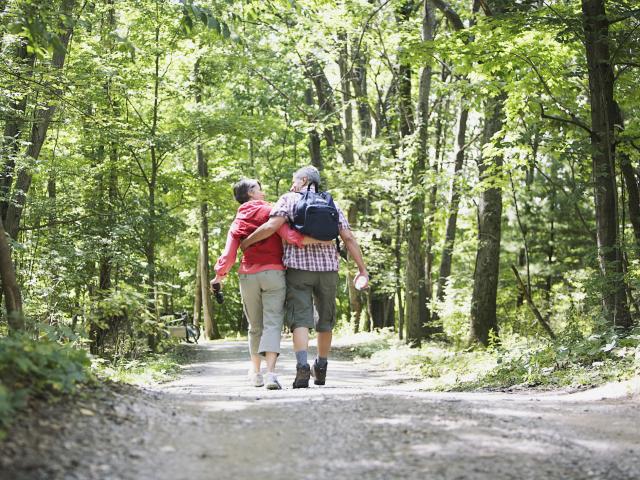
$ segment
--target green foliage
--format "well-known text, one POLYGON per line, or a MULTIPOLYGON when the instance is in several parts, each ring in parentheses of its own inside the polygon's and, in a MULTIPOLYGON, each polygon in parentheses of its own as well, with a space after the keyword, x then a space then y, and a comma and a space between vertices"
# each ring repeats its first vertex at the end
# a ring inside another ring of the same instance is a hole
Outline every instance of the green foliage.
POLYGON ((622 380, 640 372, 640 329, 623 335, 604 324, 599 325, 597 330, 587 336, 575 322, 571 322, 554 341, 531 340, 516 336, 494 347, 497 364, 496 368, 478 381, 489 386, 508 387, 514 385, 557 387, 572 386, 570 387, 593 386, 607 381, 622 380))
POLYGON ((22 0, 11 4, 6 14, 12 21, 2 25, 10 33, 26 40, 26 48, 29 53, 37 55, 42 58, 53 52, 61 52, 65 49, 60 39, 61 29, 70 26, 75 20, 67 14, 60 18, 55 6, 48 2, 42 2, 31 0, 22 0))
POLYGON ((149 354, 133 360, 122 359, 111 361, 100 358, 94 358, 92 363, 93 369, 97 376, 102 379, 139 385, 147 385, 153 383, 169 381, 175 378, 179 372, 183 363, 189 359, 189 351, 180 349, 175 343, 167 352, 159 354, 149 354))
MULTIPOLYGON (((452 268, 442 300, 429 299, 447 342, 416 351, 385 340, 352 352, 373 357, 394 348, 416 375, 458 378, 492 371, 498 385, 533 383, 557 377, 557 384, 570 381, 570 375, 629 366, 629 356, 589 352, 611 335, 599 323, 602 296, 611 281, 600 276, 595 239, 590 136, 579 124, 589 124, 590 113, 580 3, 575 0, 550 4, 515 2, 497 15, 472 14, 466 1, 449 1, 466 25, 455 31, 439 9, 435 13, 438 25, 433 42, 420 41, 422 9, 414 2, 323 1, 131 0, 77 4, 70 19, 62 1, 9 0, 0 25, 0 107, 2 127, 19 126, 15 144, 7 137, 0 146, 2 177, 10 182, 27 172, 31 177, 18 237, 10 242, 27 315, 33 328, 53 328, 62 340, 79 336, 85 348, 98 332, 103 343, 98 350, 116 372, 137 371, 151 339, 162 337, 162 314, 193 310, 200 202, 208 203, 210 264, 222 250, 236 207, 230 186, 241 177, 259 177, 271 202, 288 189, 292 171, 309 162, 310 133, 318 133, 325 183, 352 222, 371 275, 371 296, 363 295, 363 317, 385 311, 397 330, 400 298, 414 285, 406 285, 406 223, 418 215, 431 234, 432 280, 437 281, 454 180, 460 194, 452 268), (501 342, 488 352, 465 352, 478 241, 478 193, 489 186, 502 188, 503 217, 497 311, 501 342), (420 74, 426 65, 433 67, 426 167, 416 179, 417 133, 402 138, 398 75, 400 63, 409 71, 412 83, 408 104, 415 110, 420 74), (530 286, 535 304, 561 338, 548 343, 528 306, 521 301, 510 265, 515 264, 530 286), (39 159, 27 156, 33 117, 43 105, 57 108, 39 159), (486 99, 504 97, 503 128, 487 143, 482 137, 486 99), (470 109, 462 169, 453 175, 458 119, 462 108, 470 109), (63 70, 50 68, 64 29, 74 27, 63 70), (482 182, 478 177, 478 161, 502 158, 505 168, 490 167, 482 182), (208 164, 208 180, 201 179, 195 160, 195 147, 199 144, 208 164), (346 120, 352 116, 353 162, 346 162, 346 120), (412 199, 425 195, 425 212, 411 212, 412 199), (366 92, 356 93, 359 79, 365 79, 366 92), (26 42, 26 55, 20 55, 19 42, 26 42), (362 121, 370 113, 369 133, 362 121), (317 83, 326 78, 325 92, 317 83), (372 308, 383 298, 384 308, 372 308)), ((615 146, 636 166, 639 131, 636 18, 628 17, 610 26, 616 73, 615 96, 625 119, 615 146)), ((620 178, 620 244, 624 250, 625 278, 634 297, 640 287, 638 248, 629 224, 626 185, 620 178)), ((242 309, 235 270, 225 285, 226 302, 213 312, 223 334, 232 335, 241 329, 242 309)), ((343 328, 353 328, 347 287, 343 283, 337 303, 343 328)), ((612 17, 625 14, 628 1, 606 4, 612 17)))
POLYGON ((349 350, 356 357, 371 358, 372 362, 385 368, 395 368, 423 382, 424 388, 432 390, 473 390, 484 389, 495 390, 533 388, 545 389, 556 388, 584 388, 598 385, 611 381, 625 380, 640 374, 640 330, 622 334, 603 324, 600 329, 586 336, 578 322, 571 322, 554 341, 505 333, 489 349, 464 349, 443 343, 427 342, 418 349, 406 346, 384 333, 356 338, 347 337, 353 345, 349 350))
POLYGON ((394 333, 388 329, 383 329, 376 332, 361 332, 354 334, 347 330, 337 330, 338 341, 334 343, 332 348, 336 349, 340 354, 344 353, 354 358, 369 358, 377 352, 397 346, 398 342, 394 337, 394 333), (341 347, 342 343, 348 347, 341 347))
POLYGON ((195 22, 200 22, 208 29, 215 32, 223 38, 237 40, 238 38, 236 34, 232 32, 228 24, 215 15, 211 10, 203 6, 197 5, 190 0, 181 0, 182 6, 182 12, 181 25, 185 34, 190 35, 194 32, 195 22))
POLYGON ((88 311, 86 317, 86 329, 85 336, 89 337, 91 329, 97 328, 104 332, 111 340, 107 343, 113 347, 99 353, 116 358, 136 358, 145 353, 147 349, 147 337, 151 335, 161 339, 163 335, 165 326, 163 322, 156 319, 154 312, 149 309, 149 291, 141 291, 131 286, 125 284, 106 292, 102 292, 95 301, 88 305, 88 311))
POLYGON ((460 388, 473 382, 473 387, 467 388, 485 388, 484 383, 475 381, 480 377, 490 371, 496 364, 495 356, 484 350, 478 350, 464 349, 441 342, 430 341, 425 343, 419 348, 412 348, 402 344, 396 344, 392 349, 380 350, 374 353, 371 358, 373 363, 383 367, 396 369, 423 383, 426 390, 448 390, 460 388))
POLYGON ((93 377, 90 371, 90 359, 84 350, 43 338, 35 340, 27 335, 15 335, 0 338, 0 429, 6 428, 15 411, 24 407, 29 399, 37 397, 54 398, 61 395, 74 393, 81 384, 91 381, 93 377))

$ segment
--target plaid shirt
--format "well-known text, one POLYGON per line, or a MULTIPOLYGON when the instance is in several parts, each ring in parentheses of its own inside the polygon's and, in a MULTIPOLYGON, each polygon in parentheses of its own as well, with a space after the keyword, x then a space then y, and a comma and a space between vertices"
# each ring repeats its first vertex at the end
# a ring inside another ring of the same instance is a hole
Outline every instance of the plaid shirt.
MULTIPOLYGON (((284 243, 284 249, 283 262, 286 267, 309 271, 338 271, 339 267, 339 254, 335 244, 321 245, 323 244, 315 244, 309 245, 299 248, 292 244, 284 243)), ((270 216, 276 216, 285 217, 291 225, 293 221, 294 208, 300 198, 300 194, 295 192, 288 192, 280 197, 280 198, 271 210, 270 216)), ((339 230, 350 229, 348 222, 339 206, 336 203, 339 219, 339 230)))

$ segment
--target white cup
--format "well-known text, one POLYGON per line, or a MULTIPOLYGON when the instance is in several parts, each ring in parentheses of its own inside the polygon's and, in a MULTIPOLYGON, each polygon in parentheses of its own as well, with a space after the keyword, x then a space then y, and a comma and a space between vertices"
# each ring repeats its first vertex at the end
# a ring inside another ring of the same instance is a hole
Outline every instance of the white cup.
POLYGON ((354 285, 357 290, 362 290, 368 287, 368 279, 365 275, 359 274, 358 274, 355 279, 354 281, 354 285))

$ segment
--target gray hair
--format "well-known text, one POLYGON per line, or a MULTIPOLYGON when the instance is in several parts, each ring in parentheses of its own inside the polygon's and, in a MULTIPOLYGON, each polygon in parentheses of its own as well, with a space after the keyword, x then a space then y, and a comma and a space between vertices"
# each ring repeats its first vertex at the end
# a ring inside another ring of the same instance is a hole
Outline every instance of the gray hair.
POLYGON ((300 179, 306 176, 307 180, 307 184, 311 185, 315 183, 318 188, 321 182, 320 174, 317 168, 313 166, 309 165, 299 169, 294 173, 294 177, 300 179))

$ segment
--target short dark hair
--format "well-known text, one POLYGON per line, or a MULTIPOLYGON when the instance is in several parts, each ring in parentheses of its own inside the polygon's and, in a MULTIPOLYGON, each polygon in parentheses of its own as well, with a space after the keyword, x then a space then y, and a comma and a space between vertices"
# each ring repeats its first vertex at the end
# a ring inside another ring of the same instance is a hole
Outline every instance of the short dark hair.
POLYGON ((250 200, 249 191, 256 186, 261 187, 260 182, 254 179, 242 179, 233 186, 234 198, 241 204, 242 204, 250 200))

